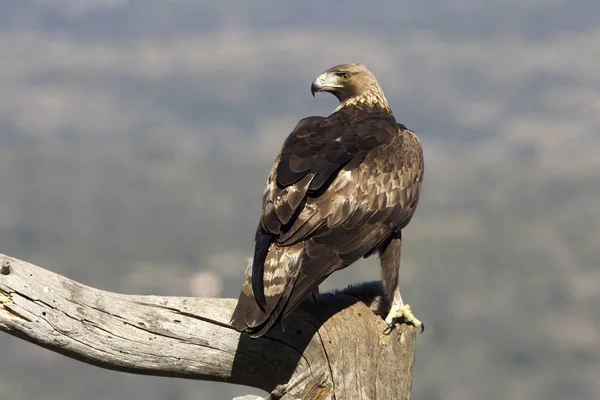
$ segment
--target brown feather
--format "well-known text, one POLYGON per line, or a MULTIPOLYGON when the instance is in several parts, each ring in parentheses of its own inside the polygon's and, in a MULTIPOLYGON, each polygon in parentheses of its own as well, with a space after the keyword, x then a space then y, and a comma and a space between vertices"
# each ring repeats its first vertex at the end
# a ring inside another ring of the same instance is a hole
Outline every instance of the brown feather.
POLYGON ((328 117, 309 117, 300 121, 285 141, 269 175, 263 201, 261 227, 270 234, 271 240, 263 267, 263 278, 266 306, 264 312, 259 308, 252 291, 253 282, 261 277, 252 277, 252 270, 247 268, 244 284, 231 322, 236 329, 259 337, 288 314, 331 273, 373 253, 388 243, 391 237, 407 225, 413 216, 418 201, 423 174, 423 161, 421 145, 416 135, 396 121, 377 82, 370 72, 358 64, 348 64, 329 69, 334 72, 345 68, 353 74, 348 84, 334 93, 340 100, 340 106, 328 117))

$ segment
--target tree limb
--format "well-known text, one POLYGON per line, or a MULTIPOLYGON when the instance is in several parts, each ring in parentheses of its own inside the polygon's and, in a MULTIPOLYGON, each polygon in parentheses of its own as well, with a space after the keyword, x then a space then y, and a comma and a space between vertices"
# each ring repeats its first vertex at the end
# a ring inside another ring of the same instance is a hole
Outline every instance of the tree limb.
POLYGON ((316 302, 307 302, 285 320, 284 327, 278 326, 261 339, 252 339, 235 331, 228 323, 235 304, 234 299, 195 298, 127 295, 108 292, 89 287, 29 263, 0 254, 0 330, 75 359, 104 368, 133 373, 226 382, 251 386, 271 392, 271 398, 292 399, 408 399, 410 395, 415 343, 415 329, 403 325, 388 335, 381 334, 386 324, 370 310, 379 308, 381 285, 376 281, 330 294, 320 295, 316 302))

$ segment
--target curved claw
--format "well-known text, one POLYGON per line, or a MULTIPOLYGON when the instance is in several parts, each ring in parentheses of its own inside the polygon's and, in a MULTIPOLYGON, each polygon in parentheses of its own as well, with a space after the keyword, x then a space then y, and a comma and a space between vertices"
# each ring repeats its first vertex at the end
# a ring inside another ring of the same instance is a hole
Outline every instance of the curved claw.
POLYGON ((389 323, 382 333, 385 335, 387 335, 391 334, 391 333, 395 327, 396 323, 396 319, 394 317, 393 322, 389 323))
MULTIPOLYGON (((396 320, 394 320, 394 322, 390 324, 388 324, 382 333, 385 335, 389 335, 394 329, 396 325, 396 320)), ((420 329, 421 327, 419 334, 421 334, 423 333, 425 329, 425 325, 422 323, 421 322, 420 329)), ((420 326, 416 326, 409 321, 406 321, 417 328, 420 326)))
POLYGON ((414 317, 411 310, 410 305, 406 304, 399 310, 391 311, 386 320, 387 326, 383 333, 387 335, 393 330, 398 320, 402 320, 405 323, 412 325, 416 328, 421 328, 420 333, 424 333, 425 325, 421 321, 414 317))

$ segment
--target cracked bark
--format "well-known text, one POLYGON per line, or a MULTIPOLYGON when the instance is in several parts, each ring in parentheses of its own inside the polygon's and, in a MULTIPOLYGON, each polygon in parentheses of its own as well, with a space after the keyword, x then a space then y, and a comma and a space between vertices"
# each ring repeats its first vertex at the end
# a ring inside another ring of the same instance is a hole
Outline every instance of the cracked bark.
POLYGON ((410 399, 416 331, 403 324, 387 336, 382 333, 385 327, 383 320, 372 312, 379 307, 382 290, 380 282, 370 282, 334 293, 320 294, 316 302, 307 302, 285 320, 284 327, 278 326, 264 338, 252 339, 235 331, 228 323, 235 304, 232 299, 171 297, 128 295, 113 293, 92 288, 26 262, 0 254, 2 269, 0 276, 0 330, 69 357, 104 368, 133 373, 225 382, 251 386, 271 392, 270 399, 297 400, 410 399))

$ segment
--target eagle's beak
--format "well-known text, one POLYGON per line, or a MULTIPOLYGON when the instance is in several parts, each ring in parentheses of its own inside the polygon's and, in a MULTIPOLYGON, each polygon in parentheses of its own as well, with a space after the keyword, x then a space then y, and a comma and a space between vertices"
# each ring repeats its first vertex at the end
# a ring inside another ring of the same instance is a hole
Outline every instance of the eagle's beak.
POLYGON ((311 87, 311 92, 314 98, 316 92, 331 91, 332 89, 342 87, 339 83, 336 75, 329 73, 323 73, 312 82, 311 87))
POLYGON ((318 77, 311 85, 311 93, 315 98, 315 93, 321 90, 321 87, 319 83, 318 82, 318 77))

